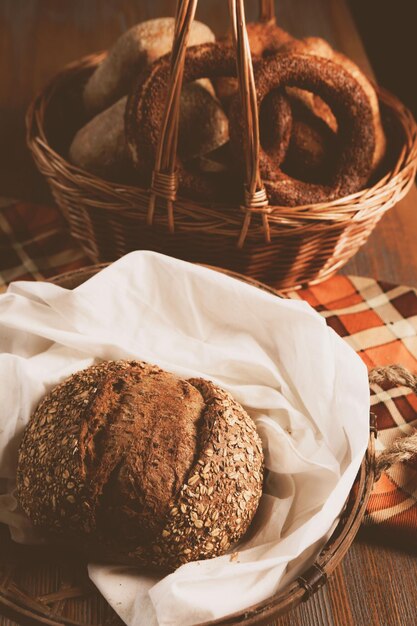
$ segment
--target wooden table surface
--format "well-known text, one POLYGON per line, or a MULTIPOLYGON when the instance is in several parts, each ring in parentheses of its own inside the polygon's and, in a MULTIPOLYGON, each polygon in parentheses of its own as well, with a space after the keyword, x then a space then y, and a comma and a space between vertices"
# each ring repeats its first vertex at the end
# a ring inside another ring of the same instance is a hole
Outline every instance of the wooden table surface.
MULTIPOLYGON (((24 112, 30 100, 46 81, 66 63, 86 54, 108 47, 120 33, 136 22, 156 16, 174 14, 173 0, 36 0, 0 0, 0 196, 50 201, 46 187, 32 164, 24 143, 24 112)), ((292 613, 276 622, 276 626, 414 626, 417 622, 417 559, 415 555, 382 544, 361 534, 326 587, 292 613)), ((417 286, 417 193, 414 187, 407 197, 383 218, 368 242, 345 268, 343 272, 370 276, 383 280, 417 286)), ((365 71, 371 72, 366 54, 344 0, 279 0, 277 8, 278 22, 296 36, 314 35, 321 36, 355 60, 365 71)), ((224 32, 227 22, 227 3, 223 0, 203 0, 198 10, 198 17, 211 26, 217 34, 224 32)), ((253 0, 248 5, 248 19, 255 17, 257 3, 253 0)), ((11 626, 12 622, 0 617, 0 626, 11 626)), ((380 46, 389 45, 385 40, 380 46)))

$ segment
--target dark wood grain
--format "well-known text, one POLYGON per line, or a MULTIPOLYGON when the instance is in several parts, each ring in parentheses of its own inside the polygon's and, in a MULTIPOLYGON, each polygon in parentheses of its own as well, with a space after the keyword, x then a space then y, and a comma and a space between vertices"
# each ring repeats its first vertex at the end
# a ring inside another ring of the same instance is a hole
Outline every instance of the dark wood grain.
MULTIPOLYGON (((85 54, 108 47, 119 34, 138 21, 161 15, 173 15, 174 1, 164 0, 0 0, 0 195, 38 200, 50 198, 46 186, 36 171, 26 150, 24 139, 24 113, 29 102, 46 81, 65 64, 85 54)), ((417 622, 417 560, 415 555, 360 538, 355 543, 327 586, 292 613, 276 622, 277 626, 414 626, 417 622)), ((407 197, 384 217, 368 242, 343 271, 417 286, 417 193, 414 188, 407 197)), ((276 4, 279 23, 297 36, 320 35, 354 59, 366 72, 372 73, 366 54, 344 0, 281 0, 276 4)), ((224 33, 227 22, 227 3, 223 0, 205 0, 199 3, 198 17, 207 23, 219 34, 224 33)), ((249 19, 255 18, 257 1, 247 2, 249 19)), ((0 618, 0 626, 13 626, 11 621, 0 618)), ((381 47, 389 44, 381 39, 381 47)))
POLYGON ((413 626, 417 623, 416 586, 417 559, 415 555, 393 548, 381 545, 374 545, 360 537, 355 541, 345 558, 325 587, 306 603, 300 606, 290 614, 276 621, 275 626, 413 626))
POLYGON ((396 94, 413 112, 417 119, 417 91, 414 81, 407 79, 407 74, 414 64, 417 57, 417 39, 415 35, 415 12, 416 6, 414 0, 396 0, 394 11, 392 2, 381 2, 381 0, 347 0, 355 19, 356 26, 366 42, 366 50, 379 81, 383 83, 384 87, 396 94), (390 46, 380 46, 383 40, 390 41, 390 46), (378 27, 374 28, 374 20, 376 14, 378 18, 378 27))

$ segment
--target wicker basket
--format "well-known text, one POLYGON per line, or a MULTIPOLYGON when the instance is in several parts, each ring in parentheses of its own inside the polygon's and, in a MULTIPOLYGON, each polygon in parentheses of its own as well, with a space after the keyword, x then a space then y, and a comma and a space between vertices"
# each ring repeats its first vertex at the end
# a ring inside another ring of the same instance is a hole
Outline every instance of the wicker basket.
MULTIPOLYGON (((169 120, 161 133, 152 190, 103 180, 68 163, 66 157, 71 138, 86 120, 81 106, 81 92, 86 80, 105 55, 91 55, 68 66, 52 80, 32 104, 27 115, 27 131, 28 143, 40 172, 46 177, 55 199, 68 221, 73 235, 94 262, 111 261, 134 249, 151 249, 191 261, 221 266, 273 284, 283 290, 326 279, 343 266, 365 241, 383 214, 405 195, 414 181, 417 159, 417 128, 411 113, 392 95, 378 89, 381 111, 389 144, 389 162, 384 176, 369 188, 329 203, 294 207, 268 206, 258 169, 259 136, 256 101, 251 62, 244 22, 243 0, 230 0, 232 17, 235 25, 237 62, 240 91, 248 95, 244 103, 247 139, 245 207, 197 203, 175 195, 175 153, 179 100, 187 34, 198 0, 179 0, 177 16, 178 26, 173 46, 171 79, 165 120, 169 120)), ((273 0, 261 0, 260 20, 273 20, 273 0)))
MULTIPOLYGON (((16 620, 19 624, 61 626, 121 625, 122 623, 88 579, 85 563, 81 563, 73 554, 52 552, 43 548, 15 545, 9 538, 7 529, 0 524, 0 613, 16 620)), ((375 471, 374 444, 377 431, 372 423, 368 448, 336 529, 317 557, 315 563, 292 583, 278 593, 264 601, 241 612, 203 625, 239 625, 269 624, 276 616, 285 614, 301 602, 306 600, 326 582, 328 577, 340 562, 350 546, 360 526, 374 481, 375 471)), ((104 266, 94 266, 63 275, 52 281, 66 288, 75 288, 104 266)), ((256 281, 226 270, 218 270, 279 296, 278 292, 256 281)))

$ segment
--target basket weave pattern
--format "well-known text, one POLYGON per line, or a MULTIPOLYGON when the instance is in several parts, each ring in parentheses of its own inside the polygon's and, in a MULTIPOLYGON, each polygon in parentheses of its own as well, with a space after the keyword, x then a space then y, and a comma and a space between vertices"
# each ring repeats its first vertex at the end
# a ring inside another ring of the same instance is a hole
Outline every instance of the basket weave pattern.
MULTIPOLYGON (((210 205, 184 198, 175 194, 175 161, 178 108, 185 44, 197 0, 179 2, 182 12, 174 41, 171 67, 172 75, 170 98, 165 112, 167 123, 162 129, 152 190, 103 180, 68 163, 65 156, 71 137, 80 126, 82 86, 105 54, 91 55, 68 66, 56 76, 32 104, 27 114, 27 140, 37 166, 47 180, 56 201, 69 223, 71 232, 94 262, 109 262, 134 249, 151 249, 188 260, 221 266, 276 285, 281 290, 327 279, 347 262, 365 242, 380 218, 407 193, 415 178, 417 159, 417 128, 411 113, 391 94, 378 89, 380 104, 394 130, 396 145, 389 148, 394 155, 386 174, 372 186, 349 196, 328 203, 291 207, 267 206, 258 166, 259 135, 251 61, 242 11, 242 0, 231 1, 240 91, 250 95, 242 100, 247 132, 246 183, 242 195, 244 206, 210 205)), ((273 2, 261 1, 260 17, 266 20, 271 18, 273 2)))

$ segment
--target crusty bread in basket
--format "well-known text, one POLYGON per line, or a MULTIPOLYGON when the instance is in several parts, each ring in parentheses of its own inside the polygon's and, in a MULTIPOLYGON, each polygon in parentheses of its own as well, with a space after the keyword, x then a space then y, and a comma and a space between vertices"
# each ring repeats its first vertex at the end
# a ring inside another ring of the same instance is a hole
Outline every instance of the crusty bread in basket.
MULTIPOLYGON (((11 541, 6 527, 0 527, 0 538, 2 549, 0 556, 0 614, 8 615, 19 623, 32 625, 45 624, 52 626, 88 626, 92 624, 122 626, 123 622, 118 618, 87 577, 86 564, 81 562, 79 557, 71 552, 45 551, 45 547, 21 546, 11 541)), ((293 582, 270 598, 237 614, 231 615, 210 624, 239 625, 268 624, 277 617, 286 613, 313 594, 322 586, 344 557, 359 529, 373 485, 375 473, 374 449, 376 429, 371 425, 368 449, 335 530, 321 550, 314 563, 293 582)), ((74 288, 102 269, 104 265, 97 265, 58 276, 53 282, 68 289, 74 288)), ((257 281, 226 270, 218 270, 280 297, 279 292, 257 281)))
POLYGON ((254 423, 242 406, 226 391, 213 383, 199 378, 181 379, 151 364, 135 360, 115 360, 99 363, 77 372, 56 386, 40 403, 27 425, 20 445, 17 472, 17 497, 23 509, 36 528, 48 533, 53 540, 73 546, 94 560, 171 571, 188 562, 222 555, 244 535, 250 525, 262 495, 263 475, 263 456, 262 445, 254 423))

